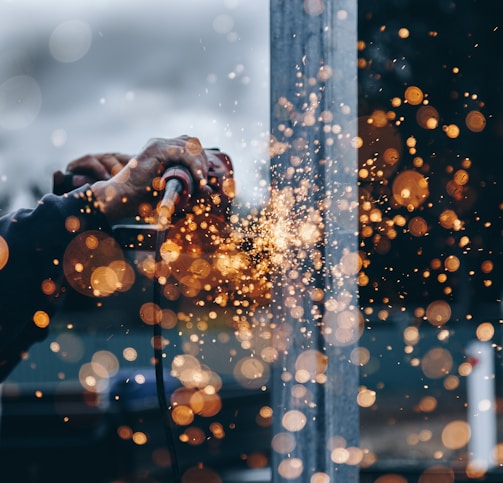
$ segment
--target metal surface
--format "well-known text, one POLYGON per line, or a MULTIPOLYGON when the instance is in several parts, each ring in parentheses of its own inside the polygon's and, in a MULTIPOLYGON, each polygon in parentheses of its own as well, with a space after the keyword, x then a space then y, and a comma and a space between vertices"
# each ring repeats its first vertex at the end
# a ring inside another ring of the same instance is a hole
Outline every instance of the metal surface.
POLYGON ((356 1, 337 0, 332 2, 295 0, 272 0, 271 5, 271 187, 281 193, 293 193, 294 199, 286 225, 296 230, 314 213, 319 219, 320 240, 311 246, 295 246, 295 235, 285 257, 289 263, 276 269, 273 312, 279 335, 277 340, 279 359, 275 367, 272 390, 274 416, 273 436, 286 432, 296 440, 292 452, 272 452, 272 481, 340 481, 350 483, 358 480, 358 466, 351 461, 352 451, 357 452, 359 419, 356 398, 358 387, 358 368, 350 362, 350 355, 356 344, 359 321, 357 310, 355 272, 340 270, 343 257, 356 251, 357 241, 357 154, 352 142, 356 133, 357 100, 356 53, 356 1), (316 357, 326 358, 327 365, 324 382, 308 380, 301 384, 296 379, 296 365, 300 355, 308 352, 316 357), (285 414, 300 410, 306 423, 301 430, 288 432, 283 423, 285 414), (329 325, 336 331, 342 319, 349 324, 350 338, 344 341, 329 336, 327 329, 329 325), (306 392, 305 400, 294 398, 292 393, 303 385, 306 392), (323 301, 313 300, 313 289, 323 292, 323 301), (289 275, 292 269, 303 275, 295 280, 289 275), (321 267, 314 260, 318 255, 322 261, 321 267), (296 311, 290 310, 292 297, 296 311), (340 308, 329 309, 332 302, 340 308))

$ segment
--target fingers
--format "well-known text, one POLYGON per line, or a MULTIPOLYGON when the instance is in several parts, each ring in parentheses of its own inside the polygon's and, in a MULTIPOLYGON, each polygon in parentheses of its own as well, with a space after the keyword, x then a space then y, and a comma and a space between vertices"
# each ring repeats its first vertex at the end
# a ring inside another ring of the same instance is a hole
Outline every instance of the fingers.
POLYGON ((136 158, 139 163, 144 163, 154 159, 161 163, 161 168, 163 172, 169 167, 181 164, 190 170, 197 187, 200 189, 206 185, 209 168, 209 162, 206 154, 198 138, 183 135, 172 139, 151 139, 136 158))
POLYGON ((137 156, 130 159, 123 155, 113 154, 85 156, 69 164, 68 169, 76 175, 88 176, 91 172, 97 179, 92 188, 101 209, 105 215, 112 221, 140 213, 143 217, 143 207, 147 205, 155 206, 160 200, 158 196, 163 187, 158 186, 159 180, 169 168, 181 165, 189 170, 192 176, 198 197, 209 198, 213 192, 212 188, 208 182, 208 176, 210 169, 210 161, 198 138, 183 135, 172 139, 155 138, 150 140, 137 156))
POLYGON ((107 180, 117 173, 126 163, 130 158, 130 156, 117 153, 104 153, 106 154, 87 155, 70 162, 67 167, 67 172, 74 174, 74 186, 80 186, 87 182, 91 182, 101 180, 107 180))

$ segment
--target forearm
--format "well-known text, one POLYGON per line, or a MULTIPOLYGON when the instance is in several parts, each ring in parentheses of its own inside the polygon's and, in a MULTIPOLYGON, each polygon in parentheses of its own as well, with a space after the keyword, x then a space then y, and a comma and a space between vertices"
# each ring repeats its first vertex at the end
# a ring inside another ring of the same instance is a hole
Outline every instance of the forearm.
POLYGON ((47 331, 46 322, 50 322, 50 318, 62 296, 63 278, 63 260, 66 246, 79 234, 88 230, 110 230, 105 218, 97 208, 89 185, 63 196, 48 195, 43 198, 35 209, 18 211, 0 218, 0 235, 2 243, 0 278, 0 381, 4 378, 19 357, 19 353, 25 350, 36 341, 44 338, 47 331), (38 313, 40 318, 34 316, 38 313))

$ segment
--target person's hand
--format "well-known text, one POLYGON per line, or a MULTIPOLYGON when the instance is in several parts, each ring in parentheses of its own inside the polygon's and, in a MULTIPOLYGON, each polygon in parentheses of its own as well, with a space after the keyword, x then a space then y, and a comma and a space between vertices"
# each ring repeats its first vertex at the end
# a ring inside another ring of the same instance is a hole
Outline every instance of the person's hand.
POLYGON ((127 162, 132 157, 128 155, 117 153, 104 153, 100 154, 86 155, 68 163, 65 172, 59 170, 53 173, 53 194, 62 195, 87 184, 91 184, 100 180, 106 180, 118 172, 127 162))
POLYGON ((151 208, 160 200, 159 195, 163 188, 161 179, 164 172, 171 166, 182 165, 189 169, 193 178, 196 195, 207 196, 212 190, 207 184, 209 162, 205 152, 197 138, 184 135, 171 139, 151 139, 139 154, 131 159, 114 173, 115 169, 121 162, 121 158, 114 155, 114 159, 108 158, 108 165, 104 167, 103 162, 88 161, 96 174, 100 169, 99 164, 113 175, 92 184, 92 189, 101 210, 112 223, 122 218, 148 212, 147 205, 151 208))
POLYGON ((86 155, 70 162, 66 168, 66 172, 72 175, 72 188, 77 188, 87 183, 92 184, 97 181, 109 179, 120 171, 131 158, 133 156, 119 153, 105 153, 101 154, 86 155))

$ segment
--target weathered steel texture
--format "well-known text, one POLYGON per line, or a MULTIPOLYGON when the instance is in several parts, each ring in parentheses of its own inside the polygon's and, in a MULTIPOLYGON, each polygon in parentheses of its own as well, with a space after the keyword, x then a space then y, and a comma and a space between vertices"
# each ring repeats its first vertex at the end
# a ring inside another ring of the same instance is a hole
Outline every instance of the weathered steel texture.
POLYGON ((295 238, 287 256, 288 264, 278 267, 274 273, 273 322, 276 331, 275 342, 279 358, 273 369, 272 391, 274 416, 273 436, 286 432, 295 440, 294 449, 285 453, 272 450, 272 482, 296 481, 309 483, 358 482, 358 464, 359 414, 356 398, 358 390, 358 367, 353 358, 360 326, 357 298, 356 272, 348 261, 357 251, 358 236, 356 127, 357 123, 357 73, 356 0, 271 0, 271 190, 294 194, 287 229, 297 230, 309 216, 318 219, 319 239, 305 247, 295 238), (298 356, 307 352, 315 357, 321 355, 327 360, 326 370, 319 380, 296 381, 298 356), (282 418, 291 410, 299 410, 305 417, 305 426, 297 431, 287 431, 282 418), (291 276, 292 269, 298 273, 297 278, 291 276), (323 293, 322 300, 312 295, 323 293), (292 297, 296 310, 292 310, 292 297))

